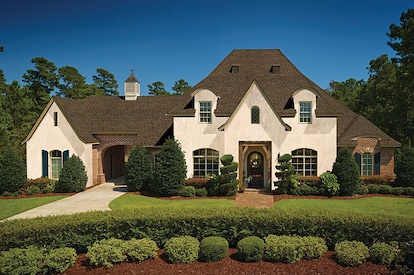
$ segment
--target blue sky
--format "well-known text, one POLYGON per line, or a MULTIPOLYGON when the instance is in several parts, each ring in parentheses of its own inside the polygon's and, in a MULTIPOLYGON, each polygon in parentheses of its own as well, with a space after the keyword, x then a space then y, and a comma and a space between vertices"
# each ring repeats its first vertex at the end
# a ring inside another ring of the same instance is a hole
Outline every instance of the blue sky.
POLYGON ((302 73, 324 89, 328 87, 331 80, 344 81, 349 78, 367 79, 369 62, 383 54, 393 55, 394 51, 386 44, 389 40, 386 34, 391 23, 399 24, 401 14, 414 6, 414 0, 256 0, 227 1, 223 0, 135 0, 3 0, 0 6, 0 45, 4 46, 6 52, 0 53, 0 66, 9 84, 13 80, 20 81, 26 70, 34 68, 30 59, 41 56, 53 62, 57 67, 74 66, 91 83, 97 68, 103 68, 114 74, 119 84, 119 90, 123 95, 123 82, 133 69, 141 84, 141 94, 148 94, 147 85, 157 81, 163 81, 166 89, 170 91, 176 80, 183 78, 193 86, 205 77, 234 49, 280 49, 302 73))

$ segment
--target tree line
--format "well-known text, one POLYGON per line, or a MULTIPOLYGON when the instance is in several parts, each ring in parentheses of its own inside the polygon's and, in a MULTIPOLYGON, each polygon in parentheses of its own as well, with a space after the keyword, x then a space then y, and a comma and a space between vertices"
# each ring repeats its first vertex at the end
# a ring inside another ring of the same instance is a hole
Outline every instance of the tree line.
POLYGON ((391 24, 387 35, 389 38, 388 44, 395 52, 396 57, 390 58, 386 53, 375 59, 370 61, 368 69, 369 77, 367 81, 363 80, 358 80, 351 78, 343 82, 332 81, 328 90, 336 98, 352 110, 370 120, 382 130, 394 138, 406 145, 411 145, 414 137, 414 9, 409 9, 401 14, 399 25, 391 24))

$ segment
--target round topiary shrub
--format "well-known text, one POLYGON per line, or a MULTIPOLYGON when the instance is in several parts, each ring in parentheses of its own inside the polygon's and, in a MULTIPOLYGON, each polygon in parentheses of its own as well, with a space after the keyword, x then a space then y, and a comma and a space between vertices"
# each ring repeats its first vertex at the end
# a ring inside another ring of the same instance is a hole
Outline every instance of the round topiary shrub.
POLYGON ((212 237, 207 237, 203 239, 200 243, 200 247, 199 258, 200 261, 208 262, 212 262, 219 261, 223 259, 227 256, 228 246, 229 246, 228 242, 225 238, 216 236, 210 236, 212 237))
POLYGON ((0 194, 3 194, 5 192, 15 193, 25 186, 27 182, 26 171, 24 164, 20 157, 10 148, 6 148, 6 149, 0 157, 0 194))
POLYGON ((59 179, 56 184, 55 188, 55 192, 59 193, 80 192, 85 190, 88 178, 86 172, 85 167, 81 159, 77 155, 73 155, 67 159, 63 166, 59 176, 59 179))
POLYGON ((164 251, 168 258, 170 262, 175 264, 182 263, 190 263, 196 261, 198 257, 200 243, 196 238, 189 236, 182 236, 180 237, 174 237, 166 241, 164 248, 164 251))
POLYGON ((76 260, 77 256, 76 251, 74 248, 69 248, 66 247, 62 248, 58 248, 53 250, 47 255, 46 255, 44 263, 50 272, 62 273, 66 271, 68 268, 72 267, 76 260))
POLYGON ((303 256, 303 251, 300 247, 301 243, 299 237, 291 236, 277 236, 271 234, 265 238, 265 246, 264 259, 271 262, 295 263, 300 260, 303 256))
POLYGON ((186 186, 182 188, 179 192, 179 196, 186 197, 194 197, 196 194, 196 190, 194 186, 186 186))
POLYGON ((344 266, 356 266, 361 264, 366 261, 369 256, 369 250, 367 246, 363 243, 358 241, 343 241, 335 244, 335 250, 337 254, 336 257, 338 263, 344 266))
POLYGON ((129 191, 139 191, 148 189, 152 181, 153 175, 153 165, 151 160, 148 154, 146 149, 142 146, 135 146, 131 151, 127 162, 125 165, 125 182, 129 191))
POLYGON ((263 257, 265 244, 264 245, 264 240, 256 236, 250 236, 245 238, 244 238, 239 241, 238 242, 236 246, 238 251, 237 256, 240 261, 247 262, 256 262, 261 261, 262 257, 263 257))
POLYGON ((100 267, 104 267, 108 268, 113 266, 115 263, 119 263, 125 260, 126 258, 124 251, 123 241, 116 239, 111 239, 105 240, 98 241, 88 247, 88 251, 86 255, 92 265, 100 267))
POLYGON ((386 243, 380 242, 376 243, 375 243, 370 247, 369 252, 372 262, 382 264, 390 265, 396 258, 399 252, 398 245, 391 245, 386 243))
POLYGON ((134 239, 129 240, 124 243, 124 248, 129 260, 135 262, 139 262, 151 259, 155 259, 157 256, 158 247, 156 243, 152 240, 148 238, 138 239, 132 238, 134 239))

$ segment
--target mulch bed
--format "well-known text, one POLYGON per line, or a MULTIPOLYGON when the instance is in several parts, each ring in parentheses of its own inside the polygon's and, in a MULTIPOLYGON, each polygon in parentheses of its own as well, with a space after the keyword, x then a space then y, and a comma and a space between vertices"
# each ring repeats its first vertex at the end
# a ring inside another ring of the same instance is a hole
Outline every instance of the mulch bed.
POLYGON ((272 263, 263 261, 252 263, 238 262, 236 255, 237 250, 231 247, 226 258, 218 262, 208 263, 200 262, 196 262, 188 264, 172 264, 167 261, 161 250, 159 252, 159 257, 153 260, 146 261, 139 263, 130 263, 124 262, 107 269, 94 267, 90 265, 84 254, 79 255, 74 266, 62 274, 71 275, 80 275, 84 274, 91 275, 116 274, 198 274, 209 275, 224 274, 228 275, 235 274, 242 274, 251 275, 260 274, 264 275, 269 274, 333 274, 337 275, 360 274, 399 274, 394 270, 392 270, 383 265, 379 265, 368 262, 356 267, 344 267, 335 262, 335 252, 331 251, 327 252, 321 259, 307 260, 302 260, 294 264, 272 263))

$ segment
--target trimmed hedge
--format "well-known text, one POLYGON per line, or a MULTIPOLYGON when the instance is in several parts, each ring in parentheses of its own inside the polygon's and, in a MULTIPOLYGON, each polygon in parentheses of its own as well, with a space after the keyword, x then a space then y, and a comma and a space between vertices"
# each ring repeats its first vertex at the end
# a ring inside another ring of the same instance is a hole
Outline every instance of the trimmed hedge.
POLYGON ((218 207, 203 209, 193 207, 174 209, 157 207, 134 210, 110 211, 83 213, 68 215, 4 221, 0 222, 0 251, 16 247, 26 247, 30 245, 53 248, 62 247, 73 247, 79 250, 93 244, 96 241, 113 237, 126 240, 133 238, 141 239, 145 237, 152 238, 161 248, 169 238, 178 236, 187 235, 195 237, 200 240, 209 236, 219 236, 225 238, 233 248, 242 237, 254 235, 263 238, 270 234, 279 235, 291 235, 320 237, 326 240, 328 247, 332 248, 337 243, 344 240, 357 240, 369 245, 375 242, 388 242, 392 241, 407 242, 414 239, 414 221, 408 218, 396 217, 389 215, 373 215, 343 211, 327 211, 238 208, 225 209, 218 207))

